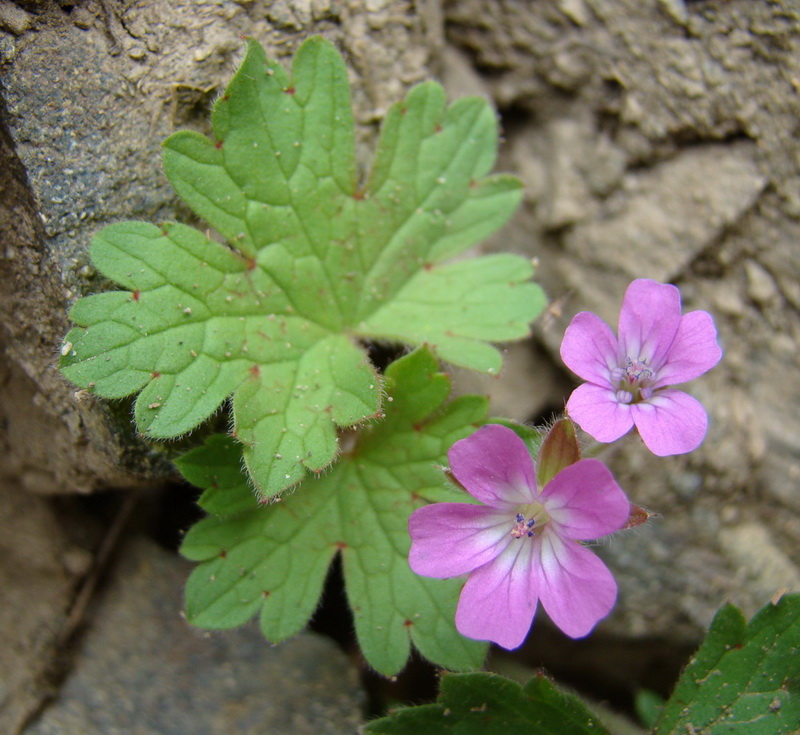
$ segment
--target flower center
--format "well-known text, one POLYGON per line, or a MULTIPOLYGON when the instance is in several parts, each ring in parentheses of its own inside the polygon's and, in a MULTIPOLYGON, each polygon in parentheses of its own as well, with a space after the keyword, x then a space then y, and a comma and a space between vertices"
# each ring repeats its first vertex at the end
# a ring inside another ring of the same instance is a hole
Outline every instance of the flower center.
POLYGON ((653 369, 649 366, 648 359, 640 356, 636 361, 630 357, 626 357, 624 366, 617 367, 612 372, 612 378, 617 384, 616 398, 621 404, 637 403, 648 400, 653 395, 653 390, 650 386, 655 376, 653 369))
POLYGON ((515 523, 510 531, 511 536, 517 539, 532 537, 543 530, 550 518, 539 503, 534 504, 522 507, 518 511, 515 516, 515 523))

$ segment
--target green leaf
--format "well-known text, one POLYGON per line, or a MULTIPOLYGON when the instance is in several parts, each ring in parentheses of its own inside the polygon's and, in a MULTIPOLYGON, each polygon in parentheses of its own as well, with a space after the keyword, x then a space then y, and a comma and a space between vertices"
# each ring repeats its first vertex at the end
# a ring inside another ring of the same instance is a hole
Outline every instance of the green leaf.
POLYGON ((693 732, 708 735, 732 735, 745 732, 749 735, 783 735, 796 731, 800 720, 800 595, 785 595, 778 603, 765 605, 748 624, 741 612, 732 605, 727 605, 718 612, 703 643, 683 673, 656 726, 656 733, 662 735, 693 732))
POLYGON ((635 694, 634 705, 634 709, 639 719, 647 728, 654 728, 664 706, 664 699, 657 693, 647 689, 641 689, 635 694))
POLYGON ((467 435, 486 419, 486 399, 467 395, 445 404, 449 391, 449 379, 439 372, 430 352, 422 348, 390 365, 386 374, 387 406, 385 419, 347 438, 342 458, 331 471, 315 479, 306 479, 294 492, 269 505, 258 504, 241 469, 240 449, 229 437, 215 437, 177 462, 186 479, 206 488, 200 504, 213 515, 194 526, 186 535, 181 551, 188 558, 202 563, 190 575, 186 592, 187 617, 193 624, 211 629, 239 626, 258 614, 263 634, 271 641, 281 641, 303 629, 316 607, 330 562, 336 553, 341 553, 348 600, 353 611, 357 636, 366 660, 378 671, 391 676, 405 665, 412 642, 422 655, 442 666, 460 670, 480 667, 487 645, 460 637, 454 626, 455 608, 463 581, 426 579, 413 574, 407 563, 410 541, 407 526, 410 513, 425 503, 441 500, 465 501, 461 492, 447 486, 439 465, 453 442, 467 435))
POLYGON ((495 674, 481 672, 475 673, 445 675, 441 681, 441 690, 436 704, 398 709, 387 717, 368 723, 363 732, 371 735, 417 735, 421 733, 456 733, 460 735, 505 735, 514 732, 536 735, 610 735, 601 723, 576 696, 559 690, 547 677, 540 675, 533 678, 524 686, 495 674))
POLYGON ((445 263, 506 223, 522 196, 518 179, 503 175, 488 176, 496 155, 497 125, 494 112, 482 98, 461 99, 447 108, 443 89, 432 81, 418 86, 388 112, 369 179, 360 185, 355 165, 355 133, 345 64, 331 43, 313 36, 298 48, 290 75, 254 41, 212 115, 213 139, 188 131, 175 132, 164 144, 164 171, 182 199, 226 241, 224 245, 186 225, 124 222, 107 226, 95 236, 90 254, 99 271, 128 290, 81 298, 70 313, 77 326, 66 337, 60 366, 67 379, 105 399, 137 394, 135 417, 140 432, 155 438, 173 438, 194 429, 232 395, 234 427, 252 480, 263 497, 272 496, 329 465, 337 453, 336 429, 355 425, 381 414, 381 383, 360 342, 377 338, 427 346, 443 360, 487 372, 499 371, 502 356, 489 342, 522 338, 545 303, 541 289, 529 281, 533 266, 523 257, 502 255, 445 263))

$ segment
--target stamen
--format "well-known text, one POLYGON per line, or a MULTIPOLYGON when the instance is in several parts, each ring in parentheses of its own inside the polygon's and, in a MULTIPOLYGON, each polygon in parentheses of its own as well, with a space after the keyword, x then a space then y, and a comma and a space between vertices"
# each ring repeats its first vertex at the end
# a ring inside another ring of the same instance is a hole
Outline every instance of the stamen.
POLYGON ((615 396, 617 401, 624 405, 646 401, 652 396, 654 391, 650 386, 655 377, 655 373, 648 363, 648 358, 640 356, 636 359, 626 356, 624 366, 612 369, 612 376, 620 375, 615 396))
POLYGON ((631 381, 639 382, 650 379, 653 375, 653 372, 648 365, 647 358, 640 357, 634 362, 630 357, 626 357, 625 364, 625 373, 631 381))
POLYGON ((626 376, 626 371, 621 367, 614 367, 611 371, 611 378, 613 382, 618 383, 623 380, 626 376))
POLYGON ((633 394, 628 391, 620 389, 616 393, 616 398, 618 402, 624 404, 630 404, 633 400, 633 394))
POLYGON ((519 539, 525 536, 530 537, 534 535, 534 531, 532 530, 536 522, 534 518, 530 518, 529 520, 525 521, 524 515, 518 512, 515 517, 516 523, 509 533, 514 537, 519 539))

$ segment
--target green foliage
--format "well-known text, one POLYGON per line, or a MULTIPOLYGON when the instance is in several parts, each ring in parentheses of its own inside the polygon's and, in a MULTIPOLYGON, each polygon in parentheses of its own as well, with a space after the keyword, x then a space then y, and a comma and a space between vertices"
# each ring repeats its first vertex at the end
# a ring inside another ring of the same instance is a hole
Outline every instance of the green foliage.
POLYGON ((435 704, 398 709, 387 717, 369 723, 364 730, 367 735, 417 735, 421 733, 452 733, 460 735, 507 735, 511 733, 525 733, 529 735, 609 735, 608 731, 577 697, 559 690, 548 678, 542 675, 534 677, 524 686, 492 673, 446 674, 441 681, 440 694, 435 704))
MULTIPOLYGON (((641 692, 636 699, 637 710, 656 735, 785 735, 800 732, 800 595, 785 595, 779 602, 765 606, 748 624, 739 610, 730 604, 719 610, 701 647, 687 667, 667 704, 652 692, 641 692)), ((369 723, 364 730, 369 735, 415 735, 419 733, 452 733, 460 735, 504 735, 509 732, 524 732, 533 735, 565 735, 608 732, 605 727, 576 696, 559 691, 544 675, 532 678, 524 687, 491 673, 444 675, 437 703, 395 710, 387 717, 369 723)))
POLYGON ((203 628, 225 628, 241 625, 258 613, 263 634, 271 641, 281 641, 302 630, 317 606, 328 567, 337 551, 341 556, 348 600, 353 611, 357 636, 365 658, 378 671, 389 676, 404 667, 412 643, 425 657, 444 667, 461 670, 480 667, 487 645, 460 637, 454 626, 455 607, 462 583, 458 580, 436 580, 419 577, 410 570, 407 560, 410 543, 407 526, 410 513, 425 503, 446 500, 466 502, 461 492, 448 486, 437 464, 444 461, 450 444, 467 435, 486 419, 486 400, 478 396, 464 396, 444 405, 449 392, 449 379, 437 371, 436 360, 424 347, 392 364, 386 372, 387 406, 385 419, 352 435, 339 462, 324 476, 306 479, 294 492, 269 505, 258 504, 241 469, 241 448, 228 437, 216 436, 183 457, 177 465, 188 480, 206 489, 199 502, 212 516, 195 525, 186 536, 180 552, 200 564, 190 576, 185 594, 188 620, 203 628))
POLYGON ((768 604, 747 624, 741 612, 732 605, 727 605, 718 612, 703 643, 683 673, 672 695, 664 707, 655 731, 659 735, 694 733, 707 735, 786 735, 800 730, 800 595, 787 595, 775 604, 768 604))
POLYGON ((647 689, 641 689, 635 694, 634 707, 635 711, 640 721, 647 727, 651 729, 655 726, 663 708, 664 704, 664 699, 657 693, 647 689))
POLYGON ((111 400, 138 393, 134 411, 138 429, 152 438, 175 438, 195 428, 232 395, 234 434, 242 443, 246 466, 262 497, 270 497, 329 465, 338 451, 336 430, 380 416, 382 384, 360 343, 366 338, 429 346, 437 358, 489 373, 500 369, 501 354, 487 342, 522 338, 545 303, 540 288, 530 282, 532 264, 518 256, 498 255, 445 263, 506 223, 521 197, 519 180, 505 175, 486 176, 495 160, 497 133, 495 114, 482 98, 464 98, 447 107, 442 87, 429 81, 416 87, 386 115, 370 176, 361 185, 355 164, 355 138, 346 68, 335 47, 318 36, 305 41, 295 56, 291 77, 252 40, 244 60, 212 114, 213 140, 188 130, 173 134, 164 144, 164 170, 179 195, 227 244, 186 225, 124 222, 106 227, 95 236, 90 256, 99 271, 126 289, 79 299, 70 314, 77 326, 66 336, 60 368, 71 382, 111 400))

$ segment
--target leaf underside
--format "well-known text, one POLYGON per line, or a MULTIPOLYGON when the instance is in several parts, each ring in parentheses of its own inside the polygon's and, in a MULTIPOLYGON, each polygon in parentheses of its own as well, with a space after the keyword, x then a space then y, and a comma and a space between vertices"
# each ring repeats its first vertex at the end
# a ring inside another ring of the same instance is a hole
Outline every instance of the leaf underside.
POLYGON ((452 733, 460 735, 506 735, 510 733, 531 733, 537 735, 609 735, 608 731, 576 696, 560 691, 546 676, 535 676, 524 686, 494 674, 482 672, 446 675, 442 678, 440 692, 437 703, 398 709, 386 717, 369 723, 364 730, 368 735, 416 735, 420 733, 452 733))
POLYGON ((693 732, 708 735, 781 735, 797 732, 800 725, 800 594, 785 596, 775 604, 770 603, 760 610, 748 624, 740 611, 732 605, 727 605, 718 612, 703 643, 683 673, 672 695, 663 708, 655 730, 658 735, 693 732))
POLYGON ((408 565, 408 517, 418 506, 439 500, 464 501, 463 493, 447 485, 438 464, 444 461, 450 444, 472 432, 486 418, 486 399, 467 395, 443 405, 449 392, 449 379, 437 371, 436 360, 423 347, 391 364, 386 375, 388 395, 385 419, 361 431, 328 474, 306 480, 275 504, 258 504, 241 469, 241 447, 228 437, 216 435, 177 462, 187 480, 206 489, 199 502, 211 515, 190 529, 180 551, 185 557, 202 563, 191 574, 186 589, 186 614, 191 623, 206 628, 227 628, 240 625, 257 615, 265 637, 277 643, 301 631, 316 608, 333 555, 341 553, 345 583, 361 650, 369 664, 385 675, 395 674, 406 664, 412 642, 422 655, 444 667, 461 670, 479 667, 487 645, 461 637, 454 628, 455 607, 463 581, 426 579, 413 574, 408 565))
POLYGON ((521 197, 519 180, 507 175, 486 176, 495 159, 497 132, 494 112, 482 98, 465 98, 447 107, 442 87, 429 81, 416 87, 386 117, 370 175, 362 186, 356 173, 354 129, 346 67, 333 45, 315 36, 297 50, 291 76, 250 40, 244 61, 212 112, 213 139, 188 131, 176 132, 164 142, 164 171, 179 195, 226 243, 178 223, 123 222, 107 226, 94 237, 91 253, 96 269, 128 290, 83 297, 70 312, 76 326, 65 338, 60 366, 67 379, 104 398, 119 398, 138 393, 134 414, 139 431, 153 438, 175 438, 198 426, 232 395, 234 430, 254 485, 267 498, 329 465, 337 453, 337 430, 381 415, 381 382, 361 345, 361 340, 391 340, 415 346, 425 344, 441 359, 479 371, 499 371, 502 356, 489 342, 522 338, 545 303, 528 261, 515 255, 488 256, 458 263, 444 263, 505 224, 521 197))

